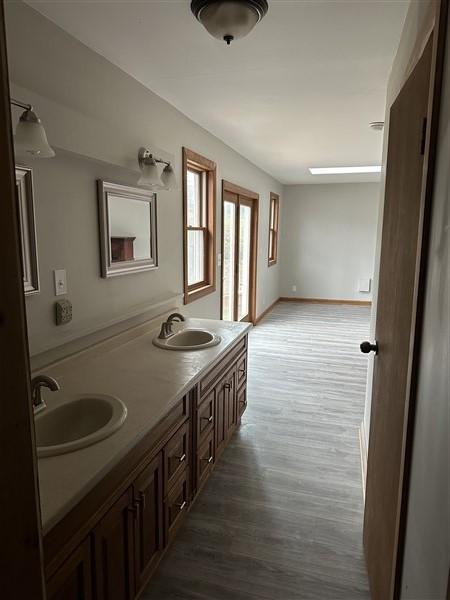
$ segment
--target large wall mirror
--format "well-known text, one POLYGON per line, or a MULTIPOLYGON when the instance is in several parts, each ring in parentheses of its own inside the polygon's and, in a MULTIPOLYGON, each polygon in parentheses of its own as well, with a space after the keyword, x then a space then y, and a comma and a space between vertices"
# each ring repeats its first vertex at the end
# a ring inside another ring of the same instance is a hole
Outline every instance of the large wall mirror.
POLYGON ((17 193, 21 236, 22 256, 22 266, 25 295, 31 295, 39 292, 39 280, 35 218, 33 190, 33 186, 32 169, 24 166, 16 166, 15 172, 16 176, 17 193))
POLYGON ((102 181, 98 181, 98 189, 101 247, 101 277, 109 277, 154 269, 158 267, 157 250, 157 206, 156 194, 151 191, 102 181))

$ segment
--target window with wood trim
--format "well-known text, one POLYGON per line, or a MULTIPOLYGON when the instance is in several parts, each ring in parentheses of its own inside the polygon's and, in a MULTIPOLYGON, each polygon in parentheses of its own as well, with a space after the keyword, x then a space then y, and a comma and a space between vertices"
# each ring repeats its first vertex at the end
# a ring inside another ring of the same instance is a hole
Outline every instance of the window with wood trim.
POLYGON ((269 227, 269 237, 268 260, 269 267, 277 263, 278 251, 279 223, 279 196, 274 193, 270 193, 270 204, 269 227))
POLYGON ((186 148, 183 148, 183 190, 184 224, 184 303, 186 304, 198 298, 215 291, 215 247, 216 177, 216 163, 186 148))

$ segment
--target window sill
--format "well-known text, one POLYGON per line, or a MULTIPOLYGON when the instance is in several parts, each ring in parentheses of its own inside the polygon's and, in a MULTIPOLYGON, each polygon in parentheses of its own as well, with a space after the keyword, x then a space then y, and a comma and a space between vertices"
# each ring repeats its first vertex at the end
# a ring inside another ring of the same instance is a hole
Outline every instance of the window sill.
POLYGON ((184 293, 184 303, 185 305, 190 303, 212 293, 216 291, 216 286, 211 284, 200 288, 192 290, 192 291, 184 293))

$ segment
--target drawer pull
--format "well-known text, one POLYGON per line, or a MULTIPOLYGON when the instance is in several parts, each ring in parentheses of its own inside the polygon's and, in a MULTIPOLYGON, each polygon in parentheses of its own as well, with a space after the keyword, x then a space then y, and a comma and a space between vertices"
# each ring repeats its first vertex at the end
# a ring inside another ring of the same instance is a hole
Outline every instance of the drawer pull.
POLYGON ((179 457, 177 457, 180 463, 184 462, 186 459, 186 454, 184 453, 179 457))
POLYGON ((211 417, 202 417, 202 420, 204 420, 208 422, 208 423, 212 423, 213 421, 213 416, 209 416, 211 417))
POLYGON ((245 368, 240 368, 238 372, 243 375, 245 374, 245 368))
POLYGON ((178 504, 176 505, 179 509, 180 512, 183 511, 186 506, 187 502, 185 501, 184 500, 182 504, 178 504))
POLYGON ((213 456, 208 457, 210 458, 203 458, 200 460, 207 462, 209 464, 213 462, 213 456))
POLYGON ((140 496, 139 501, 143 508, 144 509, 145 509, 146 503, 146 497, 144 492, 140 492, 140 496))
POLYGON ((223 387, 225 388, 223 389, 227 389, 230 390, 231 388, 231 383, 227 382, 228 383, 225 383, 223 387))

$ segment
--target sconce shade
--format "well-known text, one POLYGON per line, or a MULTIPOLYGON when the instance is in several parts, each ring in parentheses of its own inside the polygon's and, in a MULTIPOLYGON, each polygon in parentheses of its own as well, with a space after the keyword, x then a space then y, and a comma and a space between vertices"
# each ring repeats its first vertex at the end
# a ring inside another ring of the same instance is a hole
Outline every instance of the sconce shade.
POLYGON ((177 180, 172 166, 169 164, 164 167, 161 177, 161 180, 165 190, 172 190, 177 189, 177 180))
POLYGON ((35 156, 41 158, 50 158, 55 156, 55 152, 48 143, 46 132, 40 120, 32 110, 25 110, 21 116, 17 125, 15 135, 15 148, 17 153, 35 156))
POLYGON ((138 185, 142 185, 151 189, 156 190, 162 189, 163 185, 156 162, 153 160, 149 160, 144 164, 140 164, 141 172, 141 176, 138 181, 138 185))
POLYGON ((225 41, 228 45, 234 40, 242 38, 249 34, 258 22, 264 17, 268 10, 268 5, 267 0, 191 0, 191 9, 194 15, 212 36, 217 39, 225 41))

